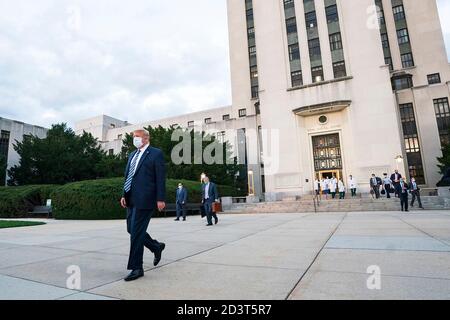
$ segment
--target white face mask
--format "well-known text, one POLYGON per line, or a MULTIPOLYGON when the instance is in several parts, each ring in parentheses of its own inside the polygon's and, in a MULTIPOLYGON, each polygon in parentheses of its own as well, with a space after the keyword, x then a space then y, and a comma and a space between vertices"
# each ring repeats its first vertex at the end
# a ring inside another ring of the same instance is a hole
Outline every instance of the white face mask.
POLYGON ((143 139, 140 137, 134 137, 133 141, 133 145, 137 148, 140 149, 143 145, 143 139))
POLYGON ((178 186, 179 189, 182 189, 182 186, 178 186))

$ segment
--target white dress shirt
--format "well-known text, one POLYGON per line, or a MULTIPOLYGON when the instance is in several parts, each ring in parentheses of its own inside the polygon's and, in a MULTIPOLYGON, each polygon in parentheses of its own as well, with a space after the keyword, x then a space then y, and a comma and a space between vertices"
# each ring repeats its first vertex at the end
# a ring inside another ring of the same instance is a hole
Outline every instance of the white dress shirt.
MULTIPOLYGON (((138 156, 134 170, 136 170, 138 168, 139 164, 140 161, 144 153, 145 153, 149 146, 149 144, 148 144, 142 148, 139 153, 138 156)), ((133 175, 135 173, 134 171, 133 175)), ((135 155, 136 156, 137 152, 135 155)))
POLYGON ((209 199, 209 189, 210 183, 207 183, 205 187, 205 199, 209 199))

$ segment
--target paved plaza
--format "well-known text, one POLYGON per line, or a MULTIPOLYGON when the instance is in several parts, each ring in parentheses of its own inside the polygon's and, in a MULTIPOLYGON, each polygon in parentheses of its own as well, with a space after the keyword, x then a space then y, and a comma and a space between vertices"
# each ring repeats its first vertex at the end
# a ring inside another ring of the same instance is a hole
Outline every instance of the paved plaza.
POLYGON ((187 222, 174 222, 172 218, 152 220, 149 230, 152 236, 167 244, 161 263, 157 268, 152 267, 153 255, 145 250, 145 277, 128 284, 121 279, 128 274, 126 268, 129 245, 124 221, 48 221, 42 226, 0 230, 0 299, 230 299, 450 299, 450 211, 423 211, 403 214, 398 212, 294 214, 221 215, 218 226, 206 227, 200 216, 189 217, 187 222), (69 266, 77 266, 81 272, 81 290, 67 290, 68 270, 69 266), (368 284, 379 284, 379 289, 368 290, 368 284), (381 271, 381 275, 367 273, 368 269, 381 271))

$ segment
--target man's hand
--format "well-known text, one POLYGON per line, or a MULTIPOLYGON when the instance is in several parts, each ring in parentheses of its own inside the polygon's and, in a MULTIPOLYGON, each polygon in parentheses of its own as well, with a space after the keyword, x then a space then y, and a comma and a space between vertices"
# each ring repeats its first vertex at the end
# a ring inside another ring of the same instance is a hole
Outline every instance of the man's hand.
POLYGON ((127 208, 127 204, 125 199, 123 196, 120 201, 120 203, 123 209, 124 207, 124 209, 127 208))
POLYGON ((158 201, 157 204, 158 209, 160 212, 164 210, 166 206, 166 203, 161 201, 158 201))

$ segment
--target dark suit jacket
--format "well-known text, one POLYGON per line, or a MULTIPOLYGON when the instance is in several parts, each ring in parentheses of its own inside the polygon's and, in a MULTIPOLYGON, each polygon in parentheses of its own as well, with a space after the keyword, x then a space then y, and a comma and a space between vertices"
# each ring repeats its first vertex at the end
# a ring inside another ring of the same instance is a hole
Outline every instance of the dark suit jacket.
MULTIPOLYGON (((209 200, 214 201, 219 198, 219 193, 218 195, 217 187, 215 183, 210 182, 209 190, 208 194, 209 198, 209 200)), ((205 200, 206 184, 203 184, 202 187, 202 198, 203 202, 205 200)))
MULTIPOLYGON (((392 174, 390 178, 393 183, 398 183, 396 182, 395 181, 395 174, 396 173, 392 174)), ((399 181, 402 177, 402 176, 399 172, 398 174, 398 179, 399 181)))
POLYGON ((180 191, 177 187, 176 196, 176 202, 179 203, 186 203, 187 201, 187 194, 188 196, 187 190, 184 186, 180 191))
MULTIPOLYGON (((155 209, 158 201, 166 202, 166 167, 163 152, 159 149, 149 146, 143 155, 142 155, 132 181, 131 191, 127 194, 124 194, 128 204, 132 204, 136 209, 155 209)), ((129 156, 128 163, 125 172, 125 180, 130 169, 130 165, 133 158, 137 151, 133 151, 129 156)))
POLYGON ((404 185, 406 189, 404 193, 403 194, 400 182, 398 186, 398 191, 400 194, 401 195, 406 195, 407 197, 408 193, 409 188, 410 190, 410 185, 408 183, 404 182, 404 185))
POLYGON ((377 177, 376 176, 377 183, 375 186, 373 183, 372 178, 370 178, 370 186, 373 187, 377 186, 378 185, 382 185, 382 181, 381 178, 377 177))

